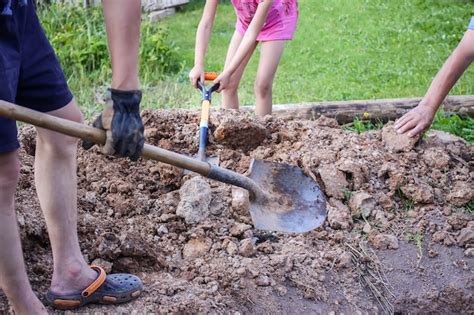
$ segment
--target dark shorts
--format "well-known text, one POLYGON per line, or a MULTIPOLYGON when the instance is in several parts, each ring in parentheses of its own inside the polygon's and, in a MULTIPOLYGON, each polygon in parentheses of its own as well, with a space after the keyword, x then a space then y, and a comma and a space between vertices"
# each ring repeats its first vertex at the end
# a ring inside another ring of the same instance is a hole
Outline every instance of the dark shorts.
MULTIPOLYGON (((46 112, 59 109, 70 103, 73 97, 67 85, 66 80, 54 51, 47 39, 38 19, 32 1, 26 6, 18 6, 17 1, 13 1, 13 16, 0 16, 0 99, 39 111, 46 112)), ((13 151, 19 148, 17 133, 16 122, 0 116, 0 153, 13 151)))

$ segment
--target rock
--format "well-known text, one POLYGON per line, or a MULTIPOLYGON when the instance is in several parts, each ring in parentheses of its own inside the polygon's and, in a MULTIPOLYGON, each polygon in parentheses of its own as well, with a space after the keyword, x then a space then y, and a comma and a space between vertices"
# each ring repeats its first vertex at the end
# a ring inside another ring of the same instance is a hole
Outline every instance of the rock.
POLYGON ((238 246, 234 243, 235 242, 229 241, 226 247, 226 250, 229 255, 233 256, 233 255, 237 254, 238 250, 238 246))
POLYGON ((397 133, 393 127, 393 122, 389 122, 391 123, 386 124, 382 131, 382 140, 384 144, 387 149, 393 152, 407 152, 411 150, 419 140, 421 137, 421 135, 412 138, 405 134, 401 135, 397 133))
POLYGON ((327 205, 328 211, 328 221, 330 225, 333 229, 339 229, 346 230, 350 229, 353 223, 349 208, 340 201, 332 197, 327 205))
POLYGON ((359 217, 368 218, 371 214, 374 209, 375 209, 376 203, 375 199, 371 195, 367 193, 362 191, 363 192, 357 192, 352 195, 349 202, 349 206, 353 217, 359 217))
POLYGON ((261 275, 257 277, 255 281, 258 287, 259 286, 263 286, 261 287, 269 286, 271 282, 269 277, 265 275, 261 275))
POLYGON ((211 201, 211 189, 208 183, 200 176, 196 176, 186 182, 181 188, 179 193, 181 199, 178 205, 176 212, 177 215, 184 218, 187 224, 194 224, 202 222, 211 214, 209 209, 211 201))
POLYGON ((250 205, 249 192, 245 189, 243 189, 239 187, 232 187, 232 209, 238 213, 239 214, 244 215, 248 215, 248 214, 250 210, 250 205))
POLYGON ((423 154, 423 160, 429 167, 437 169, 442 169, 446 168, 449 164, 450 160, 450 156, 446 153, 446 151, 441 148, 434 147, 432 148, 428 148, 423 154))
POLYGON ((473 185, 468 182, 463 181, 459 181, 454 184, 452 190, 451 188, 451 193, 448 194, 447 199, 450 203, 456 206, 463 206, 467 204, 473 199, 474 191, 472 186, 473 185))
POLYGON ((239 250, 239 254, 242 256, 246 257, 250 257, 256 254, 256 250, 253 243, 251 239, 244 239, 241 243, 239 250))
POLYGON ((399 245, 397 237, 393 235, 389 234, 380 233, 372 237, 369 236, 369 239, 374 247, 378 249, 398 249, 399 245))
POLYGON ((319 169, 319 174, 323 182, 326 195, 339 199, 343 199, 344 197, 343 191, 347 190, 348 184, 344 173, 339 170, 332 164, 324 164, 319 166, 318 171, 319 169))
POLYGON ((463 247, 464 247, 469 244, 474 243, 474 229, 471 227, 467 227, 462 229, 457 239, 458 246, 463 247))
POLYGON ((110 274, 112 270, 113 265, 114 264, 106 260, 99 258, 97 258, 90 264, 93 265, 102 267, 107 274, 110 274))
POLYGON ((244 232, 252 228, 250 225, 242 223, 235 223, 230 229, 230 235, 237 237, 242 236, 244 232))
POLYGON ((470 258, 474 257, 474 248, 469 248, 465 250, 464 253, 465 256, 470 258))
POLYGON ((165 224, 161 224, 157 229, 157 233, 160 235, 168 234, 169 233, 168 229, 165 224))
POLYGON ((433 188, 427 184, 423 182, 419 182, 418 184, 408 184, 401 187, 401 190, 404 195, 416 203, 423 203, 425 204, 434 202, 434 195, 433 188))
POLYGON ((210 249, 212 244, 211 240, 207 239, 192 239, 185 244, 183 250, 183 254, 184 258, 192 259, 193 258, 197 258, 202 256, 206 254, 210 249))

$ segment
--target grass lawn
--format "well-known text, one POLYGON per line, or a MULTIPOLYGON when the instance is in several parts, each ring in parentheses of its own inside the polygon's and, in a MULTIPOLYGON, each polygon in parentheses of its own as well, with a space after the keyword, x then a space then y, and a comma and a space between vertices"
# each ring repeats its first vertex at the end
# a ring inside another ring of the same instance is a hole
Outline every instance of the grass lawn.
MULTIPOLYGON (((294 103, 309 101, 390 98, 422 96, 439 68, 460 40, 474 11, 472 1, 450 0, 399 0, 395 1, 377 0, 299 0, 300 18, 297 32, 293 41, 288 42, 274 85, 274 103, 294 103)), ((193 64, 194 34, 202 12, 203 1, 195 1, 184 10, 162 22, 168 29, 181 57, 184 61, 183 71, 178 78, 185 81, 187 73, 193 64)), ((228 43, 234 30, 235 16, 231 5, 226 3, 220 5, 207 58, 207 70, 221 71, 228 43)), ((240 93, 242 104, 254 104, 253 84, 259 56, 255 53, 244 76, 240 93)), ((156 105, 179 106, 193 106, 199 104, 199 99, 188 94, 187 81, 182 88, 173 78, 167 80, 166 88, 173 87, 179 101, 173 104, 173 98, 156 105)), ((464 75, 451 94, 474 94, 474 67, 464 75)))

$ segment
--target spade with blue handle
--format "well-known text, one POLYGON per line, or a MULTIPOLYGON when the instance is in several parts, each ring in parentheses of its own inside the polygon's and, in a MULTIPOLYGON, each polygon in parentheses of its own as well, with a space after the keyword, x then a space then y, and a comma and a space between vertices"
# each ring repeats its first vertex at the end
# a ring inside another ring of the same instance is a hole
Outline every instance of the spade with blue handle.
MULTIPOLYGON (((201 91, 202 95, 201 108, 201 114, 199 134, 199 147, 197 157, 200 161, 207 162, 217 165, 218 163, 218 157, 207 158, 206 149, 208 138, 210 109, 211 107, 212 93, 219 89, 219 83, 213 85, 208 88, 206 87, 205 82, 198 81, 197 88, 201 91)), ((214 72, 205 72, 205 81, 212 81, 217 78, 218 74, 214 72)))

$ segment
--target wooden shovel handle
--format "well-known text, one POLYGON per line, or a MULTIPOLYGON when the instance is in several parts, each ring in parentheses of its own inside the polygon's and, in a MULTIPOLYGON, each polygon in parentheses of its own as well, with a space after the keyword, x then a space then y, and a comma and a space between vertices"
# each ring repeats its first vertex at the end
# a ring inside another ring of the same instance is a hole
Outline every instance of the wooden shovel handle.
MULTIPOLYGON (((92 127, 86 125, 39 112, 4 101, 0 101, 0 115, 11 119, 20 121, 67 135, 85 140, 89 140, 100 145, 104 144, 107 136, 103 130, 92 127)), ((209 175, 211 167, 208 163, 199 161, 177 153, 159 148, 151 145, 145 144, 143 150, 144 157, 193 171, 207 177, 209 175)))

